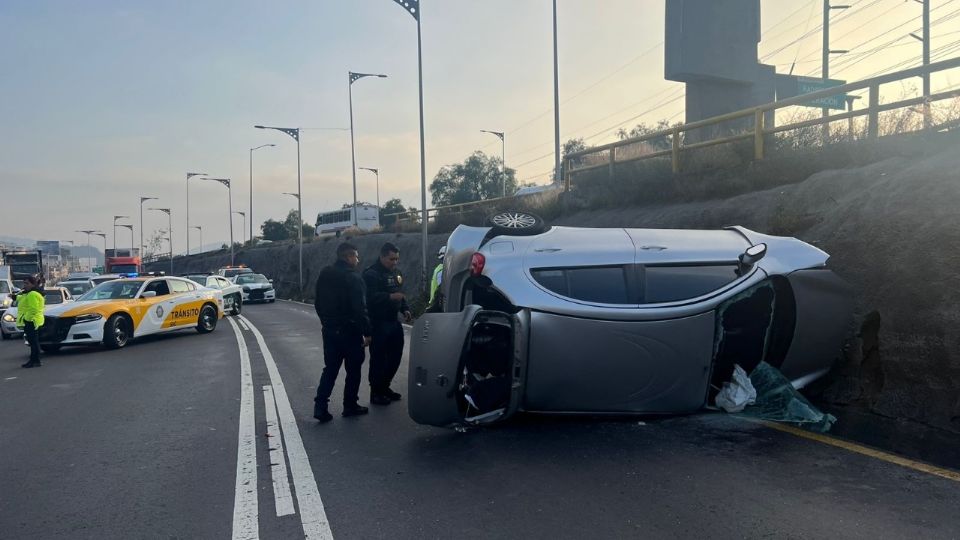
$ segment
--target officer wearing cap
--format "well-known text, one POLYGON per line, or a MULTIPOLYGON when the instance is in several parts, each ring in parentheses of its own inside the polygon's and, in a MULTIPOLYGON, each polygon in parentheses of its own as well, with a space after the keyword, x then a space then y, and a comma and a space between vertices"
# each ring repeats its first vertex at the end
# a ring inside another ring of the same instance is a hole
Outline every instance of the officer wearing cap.
POLYGON ((388 242, 382 246, 378 260, 364 271, 363 278, 366 287, 367 301, 372 327, 372 339, 370 350, 369 382, 371 389, 371 404, 386 405, 402 398, 401 394, 392 390, 390 386, 401 362, 404 340, 403 328, 397 317, 401 314, 408 323, 412 320, 411 312, 402 289, 403 278, 398 268, 399 260, 399 249, 393 244, 388 242))

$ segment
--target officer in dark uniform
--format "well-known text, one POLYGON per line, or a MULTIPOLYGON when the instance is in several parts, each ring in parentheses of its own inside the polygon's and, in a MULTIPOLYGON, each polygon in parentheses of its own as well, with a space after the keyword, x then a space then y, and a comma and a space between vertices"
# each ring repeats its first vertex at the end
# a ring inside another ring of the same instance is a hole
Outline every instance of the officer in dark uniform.
POLYGON ((369 409, 358 404, 358 394, 362 376, 362 365, 365 355, 364 347, 371 343, 371 326, 366 312, 364 283, 356 269, 359 263, 357 247, 349 243, 342 243, 337 250, 338 261, 321 271, 316 284, 315 307, 322 324, 324 366, 315 398, 314 417, 323 424, 333 419, 328 410, 328 402, 340 370, 341 365, 345 365, 346 377, 343 398, 343 417, 367 414, 369 409))
POLYGON ((381 247, 379 260, 364 271, 363 278, 366 287, 367 301, 372 327, 372 339, 370 350, 369 383, 371 387, 371 403, 384 406, 403 397, 389 387, 400 365, 404 343, 403 328, 397 317, 400 313, 408 323, 413 319, 404 294, 401 291, 403 280, 397 267, 399 262, 399 250, 393 243, 386 243, 381 247))

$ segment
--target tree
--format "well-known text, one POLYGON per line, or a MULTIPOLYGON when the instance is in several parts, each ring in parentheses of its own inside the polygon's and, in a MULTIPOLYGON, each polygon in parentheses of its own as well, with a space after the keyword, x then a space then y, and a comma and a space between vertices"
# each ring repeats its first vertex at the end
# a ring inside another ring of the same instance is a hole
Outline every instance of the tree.
MULTIPOLYGON (((586 144, 582 138, 574 138, 576 139, 571 139, 562 144, 561 149, 561 168, 565 162, 566 157, 570 154, 586 150, 586 144)), ((576 166, 581 162, 579 158, 571 159, 571 165, 576 166)), ((558 176, 554 169, 554 179, 558 176)))
POLYGON ((268 219, 261 225, 262 237, 264 240, 275 241, 281 241, 289 238, 288 231, 285 226, 285 222, 280 222, 272 219, 268 219))
MULTIPOLYGON (((296 209, 291 209, 288 213, 287 217, 283 223, 283 227, 285 230, 288 239, 298 239, 298 213, 296 209)), ((309 238, 315 235, 315 227, 306 222, 301 222, 300 225, 303 231, 303 236, 309 238)))
POLYGON ((498 157, 489 156, 477 150, 462 163, 445 166, 440 170, 431 183, 432 202, 435 207, 483 200, 501 197, 503 193, 512 194, 518 189, 514 170, 507 167, 505 180, 501 170, 502 160, 498 157))
POLYGON ((151 233, 146 242, 144 248, 145 248, 145 252, 144 256, 147 257, 165 254, 166 252, 167 241, 164 230, 156 230, 151 233))
POLYGON ((407 211, 399 198, 394 198, 385 202, 380 209, 379 214, 380 225, 385 229, 392 227, 395 222, 396 224, 397 216, 388 216, 388 214, 395 214, 407 211))
MULTIPOLYGON (((617 133, 618 138, 622 140, 640 137, 670 130, 671 128, 668 120, 659 120, 655 126, 648 126, 643 123, 638 124, 628 132, 621 128, 617 133)), ((672 136, 669 134, 662 134, 645 142, 657 150, 666 150, 672 148, 672 136)))

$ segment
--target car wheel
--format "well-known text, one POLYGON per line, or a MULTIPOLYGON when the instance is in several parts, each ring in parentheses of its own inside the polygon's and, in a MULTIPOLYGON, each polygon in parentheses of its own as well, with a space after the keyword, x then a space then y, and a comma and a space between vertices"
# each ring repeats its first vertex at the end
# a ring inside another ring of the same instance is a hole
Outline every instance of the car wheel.
POLYGON ((125 347, 132 336, 132 325, 129 319, 120 314, 114 314, 105 322, 103 343, 107 349, 117 349, 125 347))
POLYGON ((526 236, 540 234, 546 230, 546 225, 543 219, 535 214, 527 212, 509 210, 490 215, 487 219, 487 223, 493 230, 494 235, 526 236))
POLYGON ((41 350, 46 353, 56 353, 61 349, 61 345, 57 344, 48 344, 44 345, 40 345, 41 350))
POLYGON ((272 303, 276 302, 275 301, 275 299, 271 299, 267 302, 272 303))
POLYGON ((216 328, 217 322, 217 311, 215 307, 209 304, 205 304, 201 309, 198 320, 197 331, 202 334, 211 332, 216 328))
POLYGON ((13 336, 9 334, 8 334, 1 329, 0 330, 0 337, 1 335, 3 340, 8 340, 12 339, 13 336))
POLYGON ((232 314, 234 316, 240 316, 242 309, 242 298, 237 294, 234 299, 232 314))

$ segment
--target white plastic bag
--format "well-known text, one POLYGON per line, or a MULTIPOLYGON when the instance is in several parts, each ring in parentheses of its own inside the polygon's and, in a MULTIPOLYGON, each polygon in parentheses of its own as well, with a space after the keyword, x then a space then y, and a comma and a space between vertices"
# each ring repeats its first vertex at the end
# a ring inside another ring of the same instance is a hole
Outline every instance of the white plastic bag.
POLYGON ((747 373, 738 365, 734 365, 733 377, 732 381, 723 383, 722 387, 715 399, 716 406, 729 413, 735 413, 740 412, 748 405, 755 404, 757 393, 747 373))

